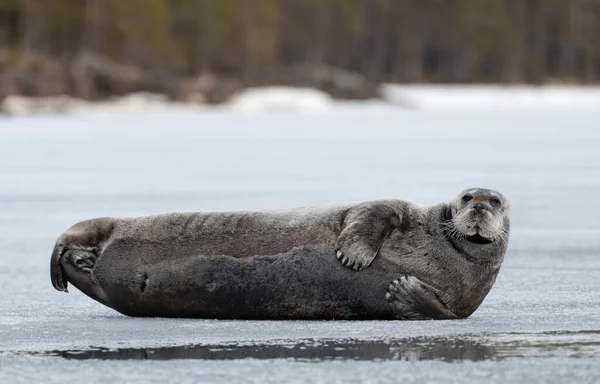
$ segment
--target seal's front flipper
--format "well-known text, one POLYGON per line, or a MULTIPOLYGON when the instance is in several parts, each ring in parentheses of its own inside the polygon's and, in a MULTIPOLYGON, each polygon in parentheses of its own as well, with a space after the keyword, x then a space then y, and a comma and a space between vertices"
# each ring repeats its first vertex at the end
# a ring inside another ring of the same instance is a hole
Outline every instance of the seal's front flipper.
MULTIPOLYGON (((338 243, 336 255, 338 259, 345 266, 353 269, 357 271, 370 265, 377 255, 380 247, 383 241, 380 241, 379 244, 373 241, 370 245, 368 241, 358 240, 360 241, 346 241, 340 236, 338 243)), ((344 236, 348 238, 352 236, 344 236)))
POLYGON ((458 319, 458 316, 446 308, 435 293, 436 289, 425 283, 413 276, 404 276, 399 279, 393 281, 390 285, 386 294, 386 298, 391 306, 397 319, 404 320, 420 320, 443 319, 458 319))
POLYGON ((399 224, 400 216, 403 210, 401 206, 397 206, 383 202, 377 202, 375 203, 365 203, 351 209, 346 215, 341 233, 336 241, 336 255, 343 265, 357 271, 370 265, 377 255, 381 246, 392 229, 399 224))

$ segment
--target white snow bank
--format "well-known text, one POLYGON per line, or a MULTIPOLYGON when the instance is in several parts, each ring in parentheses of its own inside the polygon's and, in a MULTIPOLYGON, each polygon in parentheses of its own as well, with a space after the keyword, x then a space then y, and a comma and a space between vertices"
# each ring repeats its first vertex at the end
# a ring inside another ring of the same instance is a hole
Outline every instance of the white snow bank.
POLYGON ((325 93, 315 89, 307 88, 279 87, 260 87, 246 89, 234 95, 228 103, 227 107, 233 110, 248 113, 275 112, 294 112, 301 113, 322 112, 330 110, 334 107, 334 101, 325 93))
POLYGON ((530 86, 464 85, 389 85, 384 86, 384 100, 358 101, 336 101, 325 93, 315 89, 287 87, 268 87, 248 88, 234 95, 228 102, 215 107, 200 103, 180 103, 169 101, 162 95, 139 93, 102 102, 89 102, 65 96, 42 98, 32 98, 13 96, 6 98, 0 107, 3 112, 12 115, 51 114, 145 114, 155 112, 199 112, 216 109, 235 112, 255 114, 279 112, 290 113, 321 113, 373 110, 381 112, 382 108, 428 110, 497 110, 567 108, 600 109, 600 87, 592 86, 562 86, 558 85, 534 87, 530 86))
POLYGON ((81 114, 136 114, 156 111, 197 109, 202 106, 195 104, 176 103, 169 101, 164 95, 145 93, 134 93, 129 95, 105 101, 90 102, 85 100, 73 98, 69 96, 59 96, 36 98, 32 98, 20 96, 9 96, 3 102, 0 109, 5 113, 11 115, 56 114, 70 114, 74 115, 81 114))
POLYGON ((592 107, 600 108, 600 87, 584 86, 564 86, 558 85, 534 87, 530 86, 465 85, 386 85, 384 91, 386 99, 391 103, 424 110, 447 109, 518 109, 592 107))
POLYGON ((57 96, 51 97, 33 98, 15 95, 6 97, 3 101, 0 110, 4 113, 11 115, 47 114, 60 114, 69 113, 73 111, 79 103, 85 103, 85 102, 66 96, 57 96))
POLYGON ((2 111, 10 115, 57 114, 131 114, 162 111, 201 110, 207 108, 229 110, 236 112, 249 113, 291 112, 296 113, 324 112, 330 110, 335 106, 335 102, 325 93, 315 89, 286 87, 261 87, 259 88, 249 88, 237 93, 227 102, 218 106, 211 107, 201 103, 187 103, 173 102, 161 95, 145 93, 137 93, 105 101, 89 102, 66 96, 62 96, 39 98, 33 98, 18 96, 11 96, 6 98, 1 107, 2 111))

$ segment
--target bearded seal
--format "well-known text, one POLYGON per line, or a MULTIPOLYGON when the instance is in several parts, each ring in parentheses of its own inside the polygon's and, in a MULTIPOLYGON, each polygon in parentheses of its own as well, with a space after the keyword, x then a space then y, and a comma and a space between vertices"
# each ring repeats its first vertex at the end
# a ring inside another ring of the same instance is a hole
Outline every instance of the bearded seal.
POLYGON ((506 253, 510 225, 508 200, 500 193, 489 189, 473 188, 464 191, 452 201, 424 207, 402 200, 377 200, 354 204, 272 211, 173 213, 133 218, 98 218, 77 223, 58 238, 51 256, 51 281, 58 291, 67 291, 68 281, 91 298, 128 316, 213 318, 220 319, 454 319, 469 317, 480 305, 493 285, 506 253))

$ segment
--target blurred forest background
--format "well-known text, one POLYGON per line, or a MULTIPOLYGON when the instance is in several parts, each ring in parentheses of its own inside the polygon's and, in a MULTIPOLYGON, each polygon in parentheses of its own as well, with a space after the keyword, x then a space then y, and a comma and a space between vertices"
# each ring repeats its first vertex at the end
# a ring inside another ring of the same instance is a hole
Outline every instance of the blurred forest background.
POLYGON ((542 84, 547 82, 592 83, 600 80, 600 0, 0 0, 0 98, 16 94, 32 96, 67 95, 92 100, 141 91, 156 92, 177 100, 188 100, 200 94, 210 102, 220 102, 242 87, 274 84, 318 87, 339 98, 377 98, 377 85, 383 82, 432 82, 455 83, 478 82, 542 84))

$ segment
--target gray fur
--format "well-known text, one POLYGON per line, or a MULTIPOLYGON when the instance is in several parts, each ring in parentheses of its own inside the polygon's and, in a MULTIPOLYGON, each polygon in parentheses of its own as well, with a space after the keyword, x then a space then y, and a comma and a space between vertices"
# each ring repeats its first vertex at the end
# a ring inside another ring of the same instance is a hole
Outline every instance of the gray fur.
POLYGON ((58 238, 51 260, 51 277, 55 289, 66 291, 68 281, 92 298, 126 315, 143 316, 257 319, 446 319, 468 317, 477 309, 493 285, 506 251, 509 226, 509 209, 507 200, 497 192, 473 188, 464 192, 452 203, 423 207, 399 200, 381 200, 352 205, 313 207, 279 211, 164 214, 137 218, 99 218, 78 223, 58 238), (491 205, 491 198, 501 200, 500 206, 491 205), (462 202, 465 193, 472 197, 469 202, 462 202))

